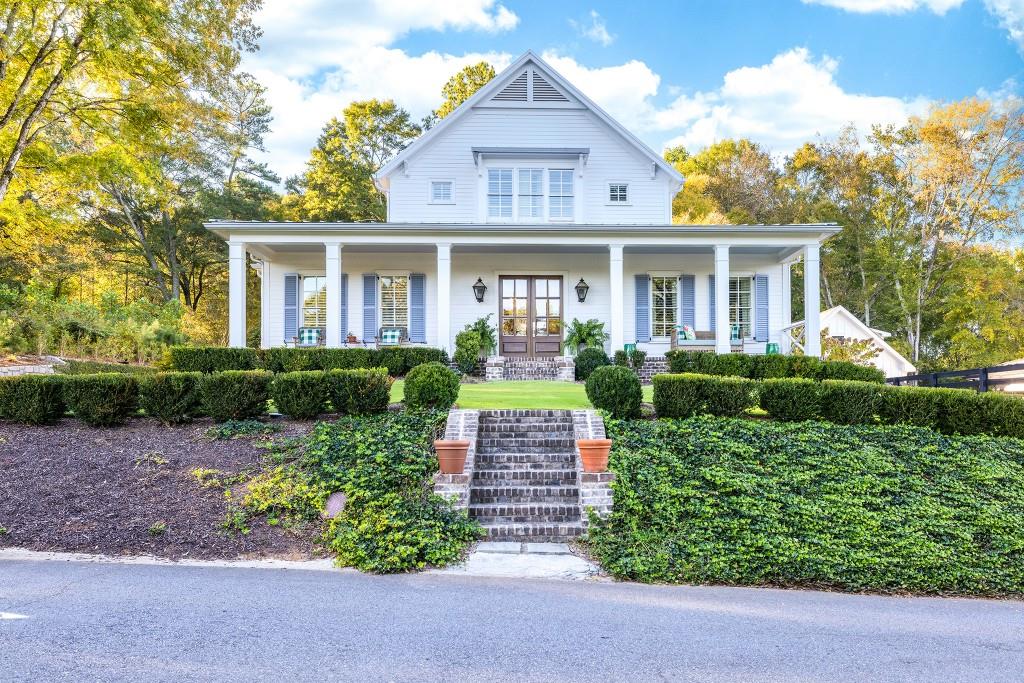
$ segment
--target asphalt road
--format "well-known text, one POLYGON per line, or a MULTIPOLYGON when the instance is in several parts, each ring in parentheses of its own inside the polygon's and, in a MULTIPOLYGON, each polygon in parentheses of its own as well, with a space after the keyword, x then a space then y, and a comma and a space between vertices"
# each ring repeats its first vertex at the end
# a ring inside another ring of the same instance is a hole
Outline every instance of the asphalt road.
POLYGON ((1020 681, 1024 675, 1024 602, 898 598, 780 590, 647 586, 627 584, 478 578, 443 575, 371 576, 348 572, 17 561, 0 561, 0 681, 35 681, 359 681, 658 681, 1020 681))

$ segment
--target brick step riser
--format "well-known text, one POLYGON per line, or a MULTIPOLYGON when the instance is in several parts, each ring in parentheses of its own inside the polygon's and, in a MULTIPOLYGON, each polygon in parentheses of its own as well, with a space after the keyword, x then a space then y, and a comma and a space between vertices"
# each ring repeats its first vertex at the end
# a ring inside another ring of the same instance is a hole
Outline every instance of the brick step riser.
POLYGON ((519 465, 526 466, 551 463, 567 463, 567 469, 575 468, 575 461, 574 454, 570 452, 521 453, 514 452, 477 454, 474 461, 476 468, 497 465, 519 465))
POLYGON ((536 418, 572 418, 572 412, 568 410, 548 409, 528 410, 530 409, 499 409, 495 410, 481 410, 480 415, 481 419, 490 419, 503 418, 507 419, 536 418))
POLYGON ((516 446, 510 447, 506 444, 491 446, 478 446, 477 455, 504 455, 508 454, 527 455, 548 455, 552 454, 563 455, 567 457, 574 455, 575 451, 575 447, 569 447, 559 448, 547 446, 516 446))
POLYGON ((553 542, 562 542, 575 539, 584 533, 582 527, 569 524, 556 524, 547 525, 543 524, 536 525, 520 524, 485 526, 488 539, 494 540, 525 541, 535 540, 553 542))
POLYGON ((541 505, 545 504, 562 505, 579 505, 579 493, 567 494, 532 494, 528 495, 512 494, 479 494, 472 492, 470 498, 470 504, 475 505, 541 505))
POLYGON ((508 428, 494 429, 480 428, 478 434, 478 438, 507 438, 511 437, 518 438, 573 438, 574 432, 573 428, 570 426, 564 429, 546 429, 540 426, 517 426, 508 428))
POLYGON ((492 438, 486 437, 482 437, 477 440, 477 447, 490 447, 505 446, 510 448, 509 452, 515 452, 515 449, 523 447, 546 447, 562 449, 567 448, 573 449, 575 445, 574 439, 564 438, 545 438, 541 437, 535 438, 509 437, 492 438))
POLYGON ((485 486, 494 484, 491 482, 505 483, 510 486, 520 482, 525 484, 543 486, 575 485, 577 481, 577 472, 573 470, 520 470, 476 470, 473 474, 473 481, 485 486))
POLYGON ((514 515, 477 516, 471 515, 469 516, 482 524, 501 524, 506 525, 521 524, 574 524, 580 522, 580 516, 578 515, 514 515))
POLYGON ((562 504, 542 504, 474 504, 469 507, 469 515, 481 519, 497 516, 519 516, 532 514, 541 515, 575 515, 577 519, 581 516, 578 505, 562 504))
POLYGON ((498 463, 490 462, 482 462, 478 459, 475 466, 475 471, 498 471, 502 472, 515 471, 557 471, 569 469, 573 467, 573 462, 569 459, 564 457, 556 461, 544 462, 502 462, 498 463))

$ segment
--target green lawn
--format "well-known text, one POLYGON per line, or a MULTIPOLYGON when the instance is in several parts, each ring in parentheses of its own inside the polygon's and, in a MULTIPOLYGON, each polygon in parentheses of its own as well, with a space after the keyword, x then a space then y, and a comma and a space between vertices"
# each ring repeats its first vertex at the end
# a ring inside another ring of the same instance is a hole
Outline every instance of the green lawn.
MULTIPOLYGON (((587 398, 583 384, 552 381, 508 381, 465 384, 461 385, 457 403, 460 408, 487 409, 515 408, 528 409, 559 409, 590 408, 591 404, 587 398)), ((391 402, 400 402, 404 397, 404 380, 395 380, 391 390, 391 402)), ((652 386, 643 386, 644 401, 648 402, 652 401, 652 386)))

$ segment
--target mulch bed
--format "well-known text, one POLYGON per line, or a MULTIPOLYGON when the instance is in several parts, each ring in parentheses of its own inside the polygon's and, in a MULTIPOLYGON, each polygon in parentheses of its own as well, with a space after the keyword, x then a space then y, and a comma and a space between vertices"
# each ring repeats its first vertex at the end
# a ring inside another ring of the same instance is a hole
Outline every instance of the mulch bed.
MULTIPOLYGON (((304 559, 315 553, 311 540, 252 519, 249 534, 227 533, 220 527, 227 510, 222 488, 203 488, 192 472, 195 468, 213 468, 229 474, 256 469, 266 452, 254 443, 267 437, 214 440, 204 435, 213 423, 205 419, 185 426, 166 427, 151 419, 138 418, 121 427, 109 429, 91 428, 69 418, 54 426, 36 427, 0 422, 0 528, 0 546, 52 551, 56 550, 110 554, 143 554, 174 558, 227 559, 261 557, 304 559)), ((282 429, 272 437, 297 436, 310 430, 311 423, 274 420, 282 429)))

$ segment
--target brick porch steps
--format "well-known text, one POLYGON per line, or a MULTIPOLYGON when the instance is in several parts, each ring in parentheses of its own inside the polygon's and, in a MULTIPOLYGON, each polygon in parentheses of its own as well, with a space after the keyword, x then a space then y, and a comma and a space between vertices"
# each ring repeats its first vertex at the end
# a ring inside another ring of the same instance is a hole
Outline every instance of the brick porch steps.
POLYGON ((470 490, 469 514, 485 527, 489 540, 527 541, 567 541, 584 533, 580 516, 578 477, 575 460, 574 427, 571 411, 539 410, 496 410, 480 412, 476 458, 470 490))

